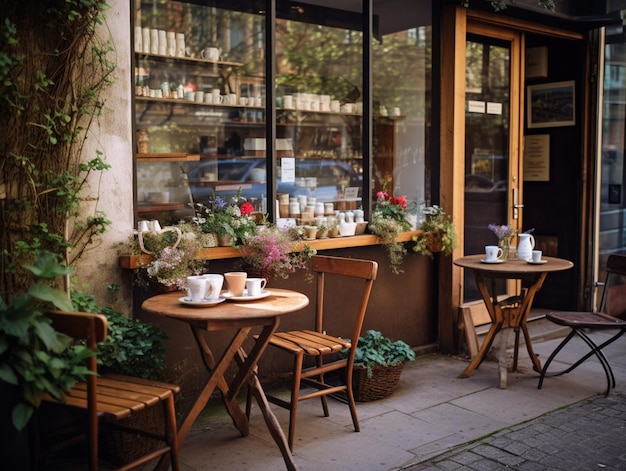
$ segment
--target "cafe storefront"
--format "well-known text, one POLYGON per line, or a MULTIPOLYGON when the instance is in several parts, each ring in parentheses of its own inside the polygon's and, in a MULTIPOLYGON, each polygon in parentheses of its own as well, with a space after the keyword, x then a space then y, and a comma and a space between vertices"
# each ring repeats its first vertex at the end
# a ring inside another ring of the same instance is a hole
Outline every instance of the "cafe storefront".
MULTIPOLYGON (((130 232, 140 220, 159 220, 162 227, 193 215, 192 205, 213 194, 229 196, 239 192, 272 221, 289 216, 277 202, 278 194, 305 195, 338 208, 362 209, 368 220, 378 192, 384 187, 394 195, 406 195, 409 204, 439 204, 454 217, 460 243, 453 256, 428 257, 408 251, 398 275, 391 272, 385 248, 371 234, 312 242, 319 253, 377 260, 381 268, 363 329, 375 329, 413 346, 453 352, 463 347, 457 311, 460 303, 478 299, 472 283, 452 261, 460 255, 483 252, 483 246, 496 241, 487 224, 508 224, 521 232, 531 228, 546 253, 574 261, 575 269, 551 278, 536 298, 537 306, 569 310, 582 305, 591 231, 583 224, 589 216, 592 187, 588 170, 594 158, 594 113, 598 105, 593 71, 597 70, 598 29, 607 21, 606 12, 576 10, 572 2, 559 2, 555 13, 536 6, 536 1, 520 1, 496 13, 487 2, 473 0, 467 8, 456 1, 302 2, 134 1, 128 13, 129 42, 116 38, 116 49, 127 48, 130 80, 117 90, 128 92, 130 126, 127 157, 117 159, 133 172, 132 214, 120 223, 130 232), (563 85, 566 89, 565 109, 553 110, 540 99, 563 85), (534 155, 524 152, 532 141, 534 155)), ((223 273, 235 267, 240 253, 235 248, 208 248, 202 251, 211 272, 223 273)), ((272 282, 277 287, 297 289, 313 296, 303 273, 272 282)), ((281 323, 281 329, 302 328, 313 313, 306 310, 302 316, 287 316, 281 323)), ((133 288, 133 313, 151 319, 138 308, 147 293, 133 288)), ((123 268, 136 267, 136 260, 119 251, 123 268)), ((164 324, 169 336, 177 342, 176 325, 164 324)), ((120 2, 113 2, 121 19, 126 13, 120 2)), ((132 269, 122 273, 130 281, 132 269)))

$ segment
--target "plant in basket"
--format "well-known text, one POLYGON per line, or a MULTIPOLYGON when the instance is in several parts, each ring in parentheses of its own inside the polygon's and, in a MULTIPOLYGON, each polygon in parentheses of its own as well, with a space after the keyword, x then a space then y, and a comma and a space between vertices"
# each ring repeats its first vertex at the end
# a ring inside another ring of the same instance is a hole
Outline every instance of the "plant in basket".
POLYGON ((299 252, 297 234, 293 231, 279 229, 279 228, 271 224, 258 234, 247 237, 240 249, 242 253, 242 262, 246 271, 254 270, 262 277, 269 279, 276 277, 287 279, 291 273, 299 269, 307 268, 309 258, 316 253, 309 245, 305 244, 303 250, 299 252))
MULTIPOLYGON (((368 330, 365 336, 359 337, 356 349, 352 383, 355 400, 363 402, 384 398, 391 394, 397 387, 404 364, 415 359, 415 353, 408 344, 400 340, 394 341, 375 330, 368 330)), ((344 350, 342 354, 347 354, 344 350)))
POLYGON ((436 205, 431 206, 426 206, 423 210, 424 219, 418 228, 423 231, 422 234, 412 237, 415 244, 413 248, 415 252, 424 254, 433 257, 433 253, 440 252, 446 255, 450 255, 457 244, 456 233, 455 227, 450 216, 444 212, 442 208, 436 205))

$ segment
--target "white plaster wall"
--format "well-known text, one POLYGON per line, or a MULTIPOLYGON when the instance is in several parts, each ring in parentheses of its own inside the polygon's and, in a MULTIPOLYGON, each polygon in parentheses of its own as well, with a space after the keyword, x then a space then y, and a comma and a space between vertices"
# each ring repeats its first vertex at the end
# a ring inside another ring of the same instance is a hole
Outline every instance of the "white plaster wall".
POLYGON ((131 313, 131 283, 129 274, 119 268, 118 257, 121 253, 127 252, 128 242, 133 229, 133 154, 132 150, 131 75, 130 63, 131 43, 130 9, 128 0, 107 0, 111 8, 106 12, 107 18, 106 24, 100 28, 100 33, 111 41, 115 50, 111 57, 116 61, 115 80, 103 97, 105 104, 104 114, 90 130, 85 151, 86 158, 92 159, 97 149, 104 153, 103 159, 112 167, 90 182, 90 196, 96 198, 90 211, 96 209, 104 212, 112 223, 111 227, 82 258, 76 269, 76 288, 94 294, 101 306, 112 306, 125 313, 131 313), (119 291, 109 292, 106 287, 111 284, 119 284, 119 291))

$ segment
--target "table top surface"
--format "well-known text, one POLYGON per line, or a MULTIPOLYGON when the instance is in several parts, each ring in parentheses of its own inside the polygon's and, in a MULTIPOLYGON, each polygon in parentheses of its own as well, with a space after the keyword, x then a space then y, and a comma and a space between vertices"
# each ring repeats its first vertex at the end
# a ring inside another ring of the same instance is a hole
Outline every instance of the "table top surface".
POLYGON ((266 298, 250 301, 235 301, 229 300, 206 307, 198 307, 182 303, 179 299, 186 296, 185 292, 181 291, 157 295, 147 299, 142 304, 142 308, 147 312, 187 321, 213 321, 217 322, 240 321, 271 318, 300 310, 310 304, 307 296, 296 291, 272 288, 267 290, 271 293, 266 298))
POLYGON ((546 263, 536 264, 517 259, 504 261, 500 263, 484 263, 485 254, 476 254, 462 257, 458 259, 454 260, 454 264, 466 268, 494 273, 503 273, 501 274, 511 273, 520 274, 529 273, 527 274, 553 272, 567 270, 573 267, 573 263, 569 260, 553 257, 543 257, 546 263))

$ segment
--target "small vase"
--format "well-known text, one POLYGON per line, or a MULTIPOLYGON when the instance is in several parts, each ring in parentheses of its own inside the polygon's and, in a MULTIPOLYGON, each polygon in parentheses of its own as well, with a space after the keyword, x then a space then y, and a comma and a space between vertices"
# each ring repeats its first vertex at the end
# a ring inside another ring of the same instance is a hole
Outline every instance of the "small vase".
POLYGON ((221 247, 228 247, 233 245, 233 237, 229 234, 226 234, 222 235, 218 235, 218 245, 221 247))
POLYGON ((510 238, 504 238, 499 240, 498 245, 502 250, 502 254, 500 258, 500 259, 505 261, 509 259, 510 248, 511 242, 510 238))

